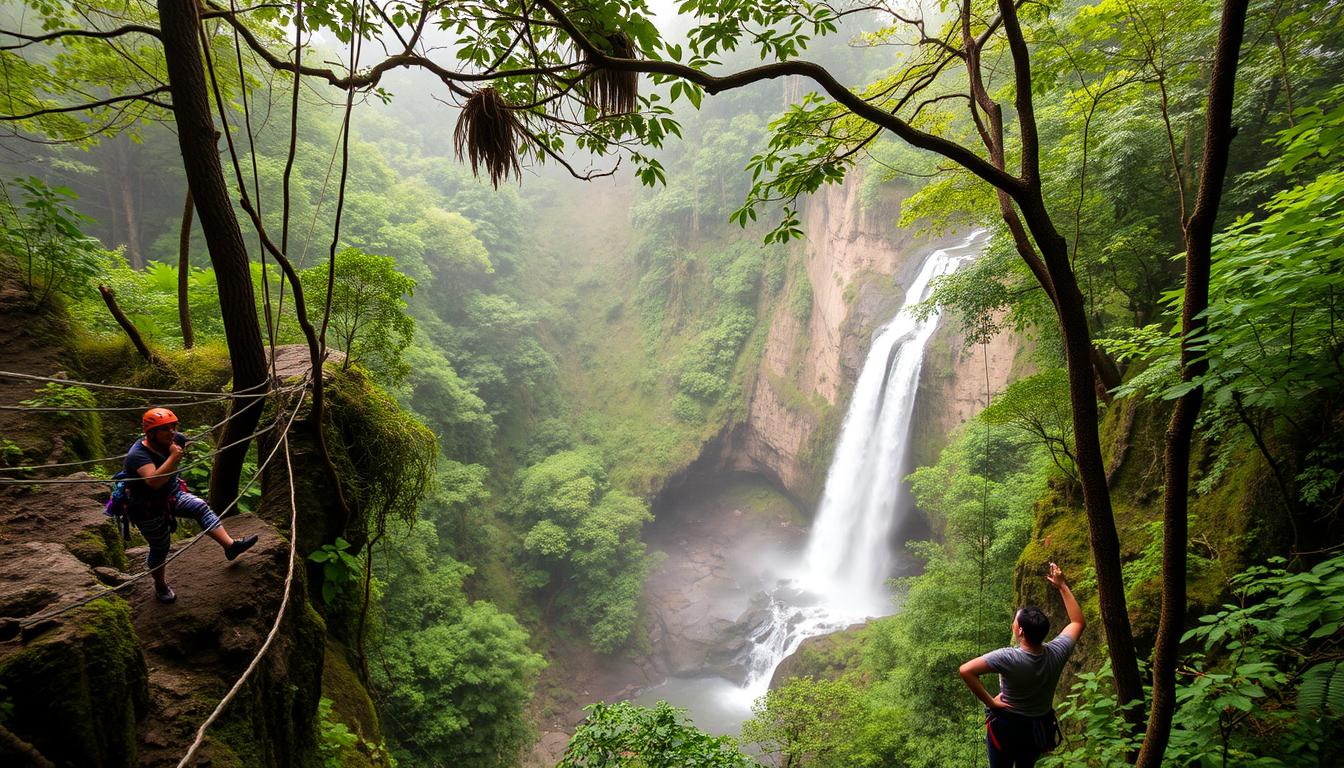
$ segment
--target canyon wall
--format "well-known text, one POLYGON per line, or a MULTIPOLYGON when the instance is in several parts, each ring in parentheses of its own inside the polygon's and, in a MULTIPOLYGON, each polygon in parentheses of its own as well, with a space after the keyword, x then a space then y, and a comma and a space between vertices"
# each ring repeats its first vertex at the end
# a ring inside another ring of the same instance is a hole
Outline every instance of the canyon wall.
MULTIPOLYGON (((756 375, 749 385, 743 415, 726 427, 713 462, 723 469, 761 474, 774 481, 807 509, 818 500, 850 391, 865 359, 873 330, 895 315, 924 254, 947 243, 923 238, 897 224, 903 190, 886 184, 864 200, 862 174, 853 170, 843 184, 826 187, 808 202, 803 220, 806 237, 794 258, 802 263, 791 271, 779 306, 775 307, 756 375), (810 294, 811 302, 787 298, 810 294)), ((948 432, 983 407, 984 367, 978 350, 966 350, 957 330, 945 323, 933 341, 922 375, 915 431, 918 442, 915 459, 922 463, 934 459, 948 432)), ((1010 377, 1019 339, 1006 333, 989 345, 990 391, 1001 391, 1010 377)))

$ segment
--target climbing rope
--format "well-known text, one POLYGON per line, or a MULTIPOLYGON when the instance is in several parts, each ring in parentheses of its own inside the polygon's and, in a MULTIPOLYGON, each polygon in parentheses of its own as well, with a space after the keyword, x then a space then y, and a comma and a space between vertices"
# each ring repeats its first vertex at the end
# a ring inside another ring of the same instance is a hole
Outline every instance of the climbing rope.
MULTIPOLYGON (((982 472, 982 499, 979 536, 979 595, 977 605, 977 650, 985 648, 984 638, 983 605, 986 580, 989 504, 989 471, 991 432, 989 422, 985 421, 985 426, 982 472)), ((990 384, 988 360, 987 342, 981 341, 984 365, 985 387, 985 411, 990 407, 990 384)))
MULTIPOLYGON (((977 605, 976 632, 977 653, 985 652, 984 629, 984 603, 987 561, 989 505, 989 485, 991 432, 989 422, 985 421, 982 473, 982 502, 979 524, 979 577, 977 605)), ((989 408, 991 398, 987 340, 982 338, 981 344, 984 367, 984 386, 985 411, 989 408)), ((984 750, 979 749, 976 740, 972 739, 972 766, 980 765, 979 755, 984 754, 984 750)))
MULTIPOLYGON (((145 406, 141 404, 126 406, 53 406, 13 404, 0 404, 0 411, 27 412, 118 412, 143 410, 145 406)), ((207 399, 181 402, 168 402, 158 403, 160 407, 175 408, 186 408, 224 402, 232 398, 228 394, 207 399)))
POLYGON ((203 744, 207 729, 213 724, 255 670, 277 636, 287 609, 291 593, 295 569, 297 538, 297 506, 291 457, 288 442, 288 426, 277 442, 284 447, 291 509, 291 518, 289 532, 289 556, 287 570, 281 602, 272 626, 263 643, 241 675, 198 729, 194 741, 178 764, 178 768, 186 766, 203 744))
MULTIPOLYGON (((289 484, 291 511, 289 561, 282 600, 271 629, 262 645, 241 675, 198 729, 194 740, 178 764, 178 768, 183 768, 191 761, 204 742, 206 732, 240 690, 257 667, 277 636, 286 612, 291 593, 296 558, 297 526, 297 507, 291 458, 288 443, 288 425, 277 443, 284 446, 289 484)), ((205 62, 222 122, 228 149, 240 189, 246 190, 237 153, 224 109, 207 40, 203 44, 205 62)), ((331 291, 330 280, 334 278, 334 250, 339 231, 347 163, 343 163, 341 182, 341 198, 338 202, 333 240, 332 268, 329 276, 328 295, 322 323, 323 339, 331 310, 331 291)), ((266 322, 272 350, 274 350, 279 318, 272 318, 269 291, 269 280, 264 280, 266 291, 266 322)), ((356 28, 351 44, 353 54, 351 72, 356 68, 362 41, 356 28)), ((244 105, 245 125, 250 145, 254 140, 244 87, 244 105)), ((252 168, 254 191, 258 196, 257 205, 261 204, 254 151, 252 168)), ((315 407, 320 406, 321 371, 317 370, 315 383, 315 407)), ((354 88, 347 96, 346 117, 342 132, 348 137, 349 110, 354 88)), ((284 225, 287 234, 288 222, 288 172, 287 168, 284 225)), ((241 54, 235 29, 235 46, 240 74, 242 70, 241 54)), ((362 15, 362 4, 356 10, 356 20, 362 15)), ((324 344, 318 359, 325 357, 324 344)), ((266 267, 263 247, 263 275, 266 267)), ((283 280, 281 286, 281 301, 283 301, 283 280)), ((319 422, 318 427, 320 440, 321 426, 319 422)), ((260 220, 260 207, 256 216, 260 220)), ((204 38, 204 26, 200 31, 204 38)), ((302 48, 296 43, 296 50, 302 48)))
MULTIPOLYGON (((126 454, 121 454, 77 461, 8 467, 0 467, 0 472, 8 472, 12 473, 84 466, 123 460, 126 454)), ((110 485, 117 481, 99 478, 48 478, 32 479, 0 477, 0 485, 59 484, 103 484, 110 485)), ((269 431, 275 425, 271 425, 227 445, 218 447, 192 463, 182 466, 178 471, 183 471, 200 465, 222 451, 269 431)), ((187 436, 188 442, 195 441, 229 423, 240 412, 234 411, 222 420, 212 425, 191 430, 187 436)), ((288 393, 306 388, 307 378, 302 382, 284 387, 273 388, 272 393, 288 393)), ((133 477, 126 480, 132 482, 143 478, 133 477)), ((138 410, 144 406, 134 406, 138 410)))
MULTIPOLYGON (((113 485, 117 482, 135 483, 151 479, 139 476, 133 476, 117 480, 92 477, 84 478, 67 477, 59 478, 0 478, 0 486, 13 485, 78 485, 82 484, 93 485, 113 485)), ((257 430, 250 434, 223 446, 219 446, 200 458, 179 467, 174 473, 180 473, 203 465, 210 462, 214 456, 233 447, 244 443, 271 430, 277 425, 273 423, 257 430)))
POLYGON ((254 391, 267 386, 270 382, 264 382, 228 393, 203 391, 144 388, 43 376, 0 370, 0 378, 5 378, 75 385, 87 388, 112 390, 144 394, 213 396, 224 398, 256 397, 262 394, 254 391))
MULTIPOLYGON (((149 575, 156 569, 148 569, 132 576, 120 584, 86 596, 66 605, 34 616, 19 620, 20 627, 24 628, 48 621, 82 606, 120 591, 149 575)), ((281 434, 281 438, 246 484, 242 487, 234 498, 217 516, 221 522, 236 507, 243 497, 261 477, 282 444, 287 444, 287 436, 299 411, 302 394, 297 402, 292 404, 290 418, 281 434)), ((169 555, 160 568, 165 566, 190 549, 216 526, 212 526, 197 534, 184 546, 169 555)))
MULTIPOLYGON (((73 461, 35 465, 7 467, 0 467, 0 472, 19 472, 45 470, 92 465, 106 462, 121 461, 125 458, 125 452, 115 455, 97 458, 73 461)), ((221 421, 209 426, 201 427, 184 431, 188 442, 193 442, 223 426, 233 419, 236 413, 230 413, 221 421)))
MULTIPOLYGON (((21 404, 0 404, 0 411, 25 412, 114 412, 139 411, 145 407, 143 403, 134 405, 118 406, 110 406, 27 405, 21 404)), ((198 400, 162 402, 156 405, 171 408, 188 408, 225 402, 238 397, 238 393, 210 393, 214 396, 198 400)), ((85 382, 67 381, 70 386, 87 386, 85 382)), ((271 391, 284 391, 289 388, 278 388, 271 391)), ((177 392, 177 394, 192 394, 189 392, 177 392)), ((258 397, 263 396, 258 394, 247 397, 258 397)), ((51 381, 65 381, 57 378, 51 381)))

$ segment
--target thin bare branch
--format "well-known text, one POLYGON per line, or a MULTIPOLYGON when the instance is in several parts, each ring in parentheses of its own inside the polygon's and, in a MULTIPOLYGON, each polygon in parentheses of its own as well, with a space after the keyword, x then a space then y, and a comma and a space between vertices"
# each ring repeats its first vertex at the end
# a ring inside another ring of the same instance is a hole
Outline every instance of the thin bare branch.
POLYGON ((172 106, 151 97, 169 91, 167 84, 141 93, 109 97, 98 101, 66 106, 45 108, 18 115, 6 115, 0 114, 0 121, 19 121, 47 115, 85 111, 92 110, 124 102, 139 101, 171 110, 172 106))

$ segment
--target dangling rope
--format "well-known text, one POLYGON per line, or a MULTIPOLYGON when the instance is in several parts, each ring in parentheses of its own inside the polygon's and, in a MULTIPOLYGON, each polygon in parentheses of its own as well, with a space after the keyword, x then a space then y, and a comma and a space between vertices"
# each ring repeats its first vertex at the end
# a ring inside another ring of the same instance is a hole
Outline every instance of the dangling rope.
POLYGON ((277 447, 283 446, 285 458, 291 509, 288 562, 281 602, 272 626, 263 643, 243 672, 207 718, 201 724, 192 743, 177 765, 182 768, 188 765, 204 742, 206 732, 241 689, 256 668, 277 637, 288 608, 294 579, 298 533, 297 528, 297 504, 293 470, 288 440, 288 426, 280 437, 277 447))
MULTIPOLYGON (((987 563, 989 503, 989 474, 991 430, 989 422, 982 419, 985 428, 982 470, 982 505, 980 517, 979 546, 979 594, 977 606, 977 649, 981 650, 985 649, 984 636, 983 605, 987 573, 987 563)), ((985 411, 989 408, 991 395, 990 388, 987 341, 981 341, 984 369, 984 379, 985 411)))
MULTIPOLYGON (((292 85, 289 134, 285 166, 282 175, 282 209, 280 250, 287 255, 289 254, 290 214, 291 204, 291 178, 297 150, 297 126, 299 111, 299 94, 301 83, 304 17, 302 0, 296 0, 294 17, 295 33, 295 43, 294 54, 295 58, 294 77, 292 85)), ((279 285, 274 333, 278 334, 279 324, 283 317, 285 286, 282 267, 282 276, 279 285)), ((326 184, 324 180, 323 190, 314 212, 314 222, 325 193, 326 184)), ((235 26, 235 42, 238 34, 235 26)), ((331 172, 329 166, 328 179, 331 172)), ((335 156, 333 151, 332 164, 335 156)))
MULTIPOLYGON (((237 27, 233 26, 233 37, 239 85, 239 91, 243 109, 245 131, 247 136, 253 191, 258 219, 263 217, 263 202, 260 190, 255 133, 252 126, 250 104, 242 55, 240 38, 237 27)), ((277 343, 276 322, 272 314, 276 311, 272 304, 265 244, 262 232, 258 227, 258 254, 261 266, 264 315, 270 349, 270 363, 272 378, 277 378, 277 361, 275 350, 277 343)), ((237 14, 236 0, 230 0, 231 13, 237 14)), ((284 225, 287 230, 288 211, 286 207, 284 225)), ((226 116, 221 112, 221 121, 226 123, 226 116)), ((238 182, 242 188, 241 175, 238 182)), ((280 282, 283 287, 283 275, 280 282)))
MULTIPOLYGON (((312 420, 316 426, 319 453, 338 504, 348 521, 350 512, 338 474, 330 455, 323 427, 324 391, 323 362, 326 356, 325 329, 331 313, 331 294, 330 285, 335 273, 334 263, 335 235, 333 241, 332 264, 330 270, 328 296, 322 319, 323 334, 320 338, 309 321, 298 275, 288 257, 268 236, 258 208, 249 197, 224 106, 214 67, 205 26, 201 23, 199 30, 205 65, 224 132, 231 162, 241 195, 240 205, 251 219, 264 251, 270 253, 290 280, 294 291, 296 318, 308 341, 312 371, 312 420)), ((359 26, 356 18, 352 38, 352 49, 354 55, 350 71, 353 77, 360 48, 355 47, 359 26)), ((342 201, 348 165, 348 151, 343 158, 341 173, 342 201)), ((335 228, 338 234, 341 210, 338 204, 335 228)), ((348 129, 348 113, 353 95, 351 90, 344 127, 348 129)), ((268 331, 274 336, 274 329, 268 322, 268 331)), ((274 346, 272 346, 272 361, 274 364, 274 346)))
MULTIPOLYGON (((984 600, 987 577, 987 554, 989 535, 989 494, 990 452, 991 432, 989 422, 985 421, 983 460, 981 469, 982 479, 982 500, 978 539, 978 592, 976 618, 976 653, 986 652, 984 636, 984 600)), ((984 376, 984 392, 985 410, 989 409, 991 396, 988 357, 988 341, 982 337, 981 342, 984 376)), ((971 739, 972 753, 971 766, 978 766, 980 762, 978 755, 985 754, 984 750, 979 749, 976 740, 971 739)))

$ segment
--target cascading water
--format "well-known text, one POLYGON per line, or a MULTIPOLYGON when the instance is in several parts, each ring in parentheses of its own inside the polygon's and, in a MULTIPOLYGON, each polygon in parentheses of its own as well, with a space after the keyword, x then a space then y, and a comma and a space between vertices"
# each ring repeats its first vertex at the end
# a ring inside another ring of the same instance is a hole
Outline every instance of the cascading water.
POLYGON ((781 568, 777 556, 794 559, 796 550, 761 552, 759 561, 733 578, 741 598, 754 594, 765 599, 754 613, 743 651, 735 659, 746 668, 745 682, 740 685, 706 669, 703 676, 671 679, 641 691, 636 700, 650 705, 662 699, 689 709, 698 726, 719 733, 734 733, 751 713, 753 701, 765 694, 776 668, 808 638, 837 631, 869 617, 889 614, 894 609, 884 583, 892 570, 892 537, 903 509, 901 477, 906 459, 909 429, 925 348, 939 321, 936 313, 919 322, 905 309, 927 298, 930 282, 980 253, 985 233, 976 231, 958 244, 929 254, 907 290, 903 310, 874 334, 872 345, 854 390, 828 474, 822 498, 802 555, 781 568))
POLYGON ((884 584, 891 570, 891 537, 901 505, 901 477, 907 451, 909 428, 926 344, 940 320, 936 313, 918 321, 907 309, 927 297, 930 282, 978 254, 985 235, 979 230, 955 246, 931 252, 908 289, 902 311, 875 333, 871 348, 855 386, 800 568, 771 593, 767 619, 751 635, 747 679, 738 696, 748 702, 764 694, 776 667, 807 638, 837 630, 868 617, 889 613, 891 603, 884 584))

